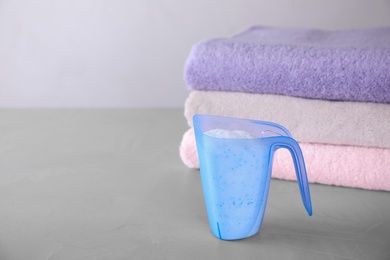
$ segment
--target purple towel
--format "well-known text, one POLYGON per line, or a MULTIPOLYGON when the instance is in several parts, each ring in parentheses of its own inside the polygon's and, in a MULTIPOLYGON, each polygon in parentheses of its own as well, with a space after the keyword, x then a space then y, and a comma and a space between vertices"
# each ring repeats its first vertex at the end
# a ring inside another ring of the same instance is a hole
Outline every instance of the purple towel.
POLYGON ((390 103, 390 27, 386 28, 361 29, 337 31, 328 31, 308 29, 288 29, 261 27, 253 27, 231 38, 213 39, 201 42, 193 47, 185 66, 185 80, 189 89, 198 90, 229 91, 253 93, 277 94, 319 99, 371 102, 390 103))

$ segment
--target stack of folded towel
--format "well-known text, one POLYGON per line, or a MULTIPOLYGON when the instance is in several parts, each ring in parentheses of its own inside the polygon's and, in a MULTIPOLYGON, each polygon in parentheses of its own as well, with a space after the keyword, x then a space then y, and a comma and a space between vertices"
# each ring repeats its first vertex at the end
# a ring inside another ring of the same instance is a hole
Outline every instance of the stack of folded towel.
MULTIPOLYGON (((194 135, 192 127, 192 118, 194 114, 210 114, 275 122, 286 127, 300 144, 305 158, 309 181, 315 183, 390 191, 390 28, 381 28, 335 31, 257 27, 253 27, 231 38, 214 39, 201 42, 193 47, 185 66, 185 81, 191 92, 185 103, 185 115, 190 129, 184 134, 180 149, 181 160, 190 168, 199 168, 194 135)), ((296 178, 292 161, 288 152, 281 149, 275 155, 272 177, 291 180, 296 178)))

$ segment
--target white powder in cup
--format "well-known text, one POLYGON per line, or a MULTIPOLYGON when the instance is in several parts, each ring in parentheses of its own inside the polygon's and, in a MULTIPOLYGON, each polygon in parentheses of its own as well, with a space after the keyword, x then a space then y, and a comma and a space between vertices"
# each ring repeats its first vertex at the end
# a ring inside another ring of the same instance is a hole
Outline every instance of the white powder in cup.
POLYGON ((248 132, 241 130, 233 130, 217 129, 213 129, 206 132, 204 133, 207 135, 212 137, 221 138, 240 139, 252 139, 255 138, 251 136, 248 132))

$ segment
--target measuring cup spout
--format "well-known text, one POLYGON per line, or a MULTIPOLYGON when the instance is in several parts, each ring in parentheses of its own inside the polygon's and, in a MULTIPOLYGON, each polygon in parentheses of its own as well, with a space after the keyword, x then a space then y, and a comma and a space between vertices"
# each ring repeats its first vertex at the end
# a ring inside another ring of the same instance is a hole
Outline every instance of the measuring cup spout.
POLYGON ((303 155, 299 145, 293 138, 286 136, 277 136, 273 137, 266 138, 271 142, 272 156, 275 151, 280 148, 285 148, 289 150, 292 156, 295 168, 295 170, 301 194, 301 197, 306 210, 310 217, 312 214, 312 207, 309 186, 308 181, 305 164, 303 155))

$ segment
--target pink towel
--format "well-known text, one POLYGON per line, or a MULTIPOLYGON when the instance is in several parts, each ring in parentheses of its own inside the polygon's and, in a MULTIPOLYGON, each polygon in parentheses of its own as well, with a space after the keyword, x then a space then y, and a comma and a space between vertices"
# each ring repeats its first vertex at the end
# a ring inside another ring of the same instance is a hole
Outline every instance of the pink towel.
MULTIPOLYGON (((349 146, 309 143, 300 143, 301 148, 304 156, 308 173, 309 182, 314 183, 342 186, 375 190, 383 190, 390 191, 390 149, 375 148, 354 146, 349 146)), ((284 149, 280 149, 275 153, 272 176, 274 178, 290 180, 296 180, 293 163, 290 155, 288 151, 284 149)), ((199 165, 193 128, 190 128, 184 135, 180 147, 180 156, 185 165, 191 168, 199 169, 199 165)))

